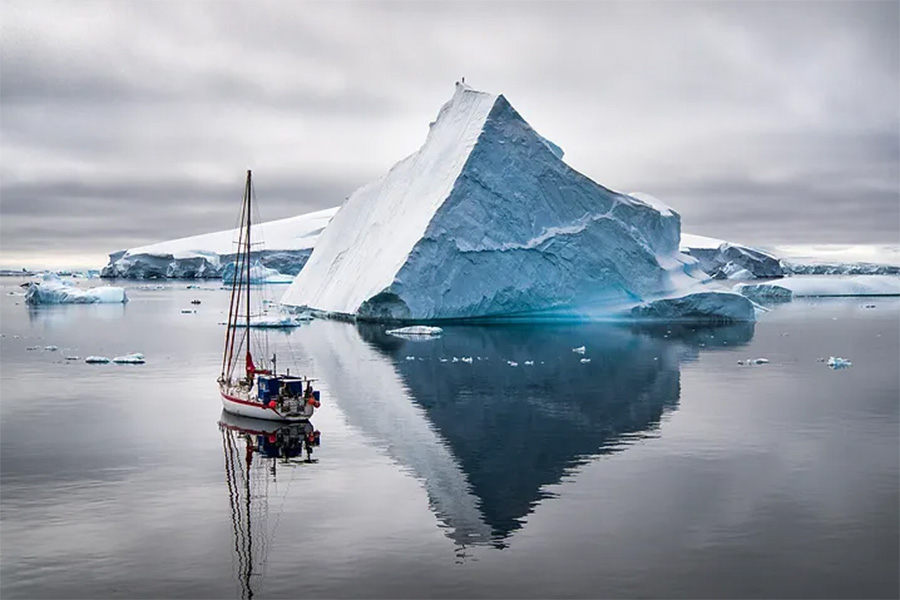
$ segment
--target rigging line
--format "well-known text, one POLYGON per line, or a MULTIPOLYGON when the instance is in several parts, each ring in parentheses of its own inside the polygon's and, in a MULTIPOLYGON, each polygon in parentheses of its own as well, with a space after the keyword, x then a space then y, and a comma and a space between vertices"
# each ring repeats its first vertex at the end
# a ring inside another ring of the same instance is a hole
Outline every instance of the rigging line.
MULTIPOLYGON (((229 331, 226 340, 227 373, 230 380, 233 373, 233 353, 236 317, 235 312, 239 310, 240 302, 240 293, 238 271, 238 260, 241 256, 241 246, 244 236, 244 227, 247 208, 246 199, 249 193, 249 178, 245 186, 245 199, 242 203, 241 218, 241 225, 238 243, 238 250, 235 260, 235 269, 232 284, 229 313, 228 326, 229 331), (238 294, 234 294, 237 287, 238 294)), ((226 370, 225 364, 226 360, 223 357, 223 371, 226 370)))
MULTIPOLYGON (((247 199, 247 211, 248 215, 247 224, 246 253, 247 251, 247 271, 246 308, 247 310, 246 323, 248 333, 247 336, 247 362, 250 362, 250 313, 250 263, 249 256, 251 248, 250 244, 252 205, 252 175, 250 170, 247 171, 247 186, 248 190, 247 199)), ((251 378, 253 374, 248 374, 251 378)))

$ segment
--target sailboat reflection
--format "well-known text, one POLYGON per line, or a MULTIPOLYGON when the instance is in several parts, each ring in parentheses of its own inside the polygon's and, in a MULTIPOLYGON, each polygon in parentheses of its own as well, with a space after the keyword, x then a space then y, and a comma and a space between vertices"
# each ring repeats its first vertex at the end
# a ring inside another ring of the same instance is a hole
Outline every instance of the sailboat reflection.
MULTIPOLYGON (((312 458, 313 449, 320 445, 320 432, 308 421, 290 423, 265 421, 232 415, 223 411, 218 425, 222 436, 226 479, 229 496, 236 563, 235 576, 240 587, 242 598, 250 600, 254 594, 252 587, 254 580, 264 575, 273 531, 268 524, 270 483, 277 484, 278 467, 289 468, 318 462, 312 458)), ((277 488, 272 495, 278 496, 277 488)))

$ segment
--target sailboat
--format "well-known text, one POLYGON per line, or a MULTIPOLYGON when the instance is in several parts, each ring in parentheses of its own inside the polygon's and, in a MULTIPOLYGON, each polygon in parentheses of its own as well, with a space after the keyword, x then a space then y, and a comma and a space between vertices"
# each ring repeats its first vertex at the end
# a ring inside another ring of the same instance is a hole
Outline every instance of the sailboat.
POLYGON ((232 282, 226 334, 221 373, 218 379, 224 410, 235 415, 274 421, 307 421, 320 405, 320 392, 312 388, 313 379, 290 375, 290 368, 283 374, 278 374, 276 357, 273 353, 270 361, 266 361, 263 349, 268 347, 266 330, 256 331, 251 320, 251 219, 253 191, 251 170, 248 170, 241 213, 241 222, 235 264, 237 273, 232 282))

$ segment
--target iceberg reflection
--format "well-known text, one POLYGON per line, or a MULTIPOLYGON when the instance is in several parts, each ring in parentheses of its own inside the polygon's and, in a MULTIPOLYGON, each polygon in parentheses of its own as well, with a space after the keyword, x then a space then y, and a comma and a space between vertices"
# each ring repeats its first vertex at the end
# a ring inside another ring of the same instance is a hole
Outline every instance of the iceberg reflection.
POLYGON ((599 456, 620 451, 636 440, 657 435, 661 417, 679 406, 681 362, 695 360, 700 351, 746 344, 753 336, 753 323, 714 328, 598 324, 482 327, 472 326, 446 327, 443 337, 425 342, 409 341, 385 334, 385 326, 316 321, 306 331, 302 342, 349 423, 385 449, 391 457, 423 481, 433 510, 451 538, 461 545, 490 544, 500 548, 542 499, 548 497, 547 487, 560 481, 569 471, 599 456), (572 350, 585 345, 584 355, 572 350))

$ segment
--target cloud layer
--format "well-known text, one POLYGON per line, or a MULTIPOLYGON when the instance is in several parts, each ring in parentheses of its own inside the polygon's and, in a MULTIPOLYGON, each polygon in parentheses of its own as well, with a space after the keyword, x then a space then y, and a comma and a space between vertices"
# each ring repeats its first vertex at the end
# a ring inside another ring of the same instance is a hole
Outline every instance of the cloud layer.
POLYGON ((264 218, 277 218, 338 204, 356 187, 377 176, 420 145, 435 114, 460 76, 476 87, 504 94, 536 129, 562 146, 571 165, 609 188, 655 194, 682 212, 685 230, 752 243, 827 242, 898 242, 900 223, 900 7, 896 2, 692 3, 494 3, 108 2, 4 2, 0 46, 0 239, 4 264, 41 256, 102 263, 108 251, 232 226, 246 168, 254 168, 264 218))

